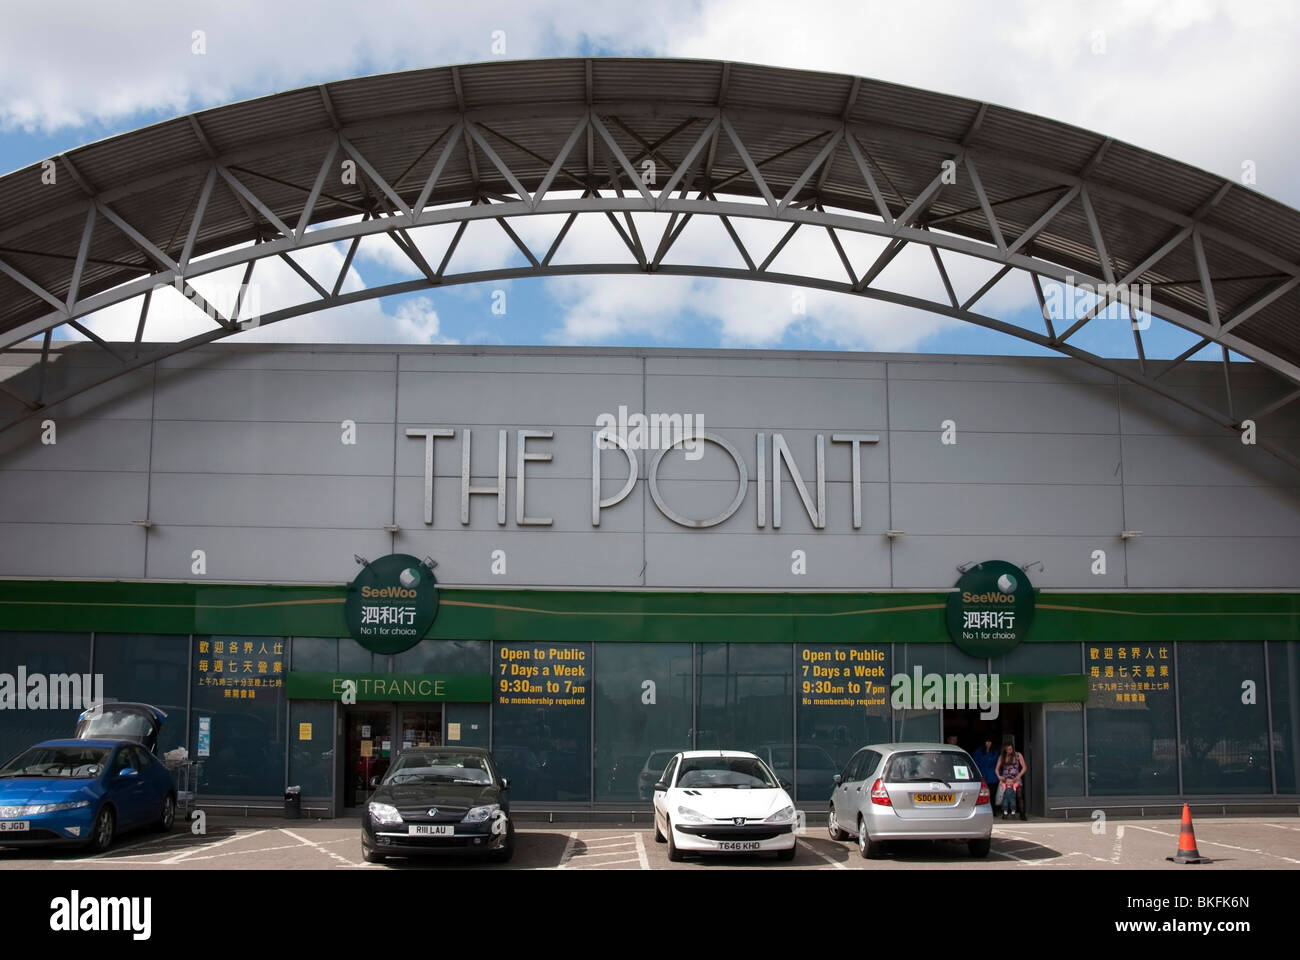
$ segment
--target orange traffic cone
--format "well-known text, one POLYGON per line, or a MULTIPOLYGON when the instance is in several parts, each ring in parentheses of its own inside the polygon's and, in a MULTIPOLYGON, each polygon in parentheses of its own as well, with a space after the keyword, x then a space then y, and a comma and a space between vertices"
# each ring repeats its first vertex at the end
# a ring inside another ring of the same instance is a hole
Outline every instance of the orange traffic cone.
POLYGON ((1192 822, 1189 805, 1185 803, 1183 811, 1177 853, 1175 857, 1165 858, 1175 863, 1186 864, 1196 864, 1213 862, 1208 858, 1201 857, 1197 848, 1192 822))

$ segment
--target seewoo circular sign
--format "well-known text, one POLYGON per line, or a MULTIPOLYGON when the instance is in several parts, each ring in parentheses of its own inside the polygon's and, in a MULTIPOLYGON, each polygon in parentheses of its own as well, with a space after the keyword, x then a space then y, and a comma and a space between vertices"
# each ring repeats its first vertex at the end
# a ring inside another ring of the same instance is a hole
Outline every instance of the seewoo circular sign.
POLYGON ((433 571, 415 556, 394 553, 368 563, 349 585, 344 608, 349 633, 361 645, 374 653, 387 654, 400 653, 416 645, 430 628, 437 613, 438 595, 433 571))
POLYGON ((1035 601, 1034 591, 1025 572, 1019 566, 1003 561, 986 561, 969 568, 958 580, 955 591, 949 594, 946 609, 947 632, 959 649, 971 656, 980 657, 1000 656, 1010 651, 1024 639, 1033 620, 1035 601))

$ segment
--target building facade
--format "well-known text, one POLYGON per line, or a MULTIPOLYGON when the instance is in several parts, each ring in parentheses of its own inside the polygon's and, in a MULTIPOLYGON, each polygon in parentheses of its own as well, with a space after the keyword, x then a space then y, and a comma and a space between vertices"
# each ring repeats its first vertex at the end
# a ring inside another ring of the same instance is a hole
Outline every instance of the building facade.
MULTIPOLYGON (((0 752, 71 731, 77 708, 58 701, 77 677, 109 699, 150 701, 170 714, 160 747, 201 759, 204 806, 276 807, 285 785, 301 786, 307 809, 332 816, 356 806, 402 745, 436 743, 491 746, 520 805, 629 807, 644 803, 668 756, 682 748, 754 749, 793 785, 800 807, 820 812, 842 763, 863 743, 955 737, 967 749, 1011 739, 1029 760, 1031 809, 1055 817, 1108 808, 1166 809, 1184 801, 1235 807, 1296 804, 1300 761, 1300 480, 1292 468, 1177 405, 1094 368, 1063 359, 661 350, 229 345, 192 350, 76 399, 0 437, 0 752), (349 585, 366 563, 395 553, 429 561, 438 585, 437 615, 424 638, 395 654, 359 642, 344 613, 349 585), (1033 606, 993 649, 958 642, 948 619, 958 581, 991 561, 1012 565, 1033 606), (952 677, 996 683, 997 708, 953 697, 952 677), (916 687, 949 680, 936 697, 900 695, 900 676, 916 687)), ((1271 401, 1270 385, 1246 364, 1232 375, 1234 399, 1252 409, 1271 401)), ((1169 376, 1208 396, 1222 389, 1222 367, 1185 363, 1169 376)), ((1282 408, 1257 426, 1288 445, 1300 438, 1300 411, 1282 408)), ((93 352, 64 349, 51 375, 84 374, 93 352)))

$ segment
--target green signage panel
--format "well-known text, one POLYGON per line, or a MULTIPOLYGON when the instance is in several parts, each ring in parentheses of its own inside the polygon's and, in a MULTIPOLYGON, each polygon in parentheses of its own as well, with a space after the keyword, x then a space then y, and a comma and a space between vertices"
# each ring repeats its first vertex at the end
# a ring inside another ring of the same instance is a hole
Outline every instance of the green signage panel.
POLYGON ((487 702, 491 700, 491 677, 487 674, 390 674, 323 671, 291 671, 285 675, 285 689, 288 699, 341 700, 349 693, 349 684, 353 685, 350 691, 357 701, 418 701, 487 702))
POLYGON ((422 639, 432 624, 438 610, 438 593, 432 569, 413 555, 393 554, 368 563, 348 587, 344 609, 349 634, 367 649, 378 654, 394 654, 408 650, 422 639))
POLYGON ((1084 674, 1070 675, 1022 675, 1004 674, 999 676, 999 701, 1008 703, 1047 702, 1086 702, 1089 697, 1089 680, 1084 674))
POLYGON ((1003 561, 988 561, 972 566, 962 574, 946 604, 946 620, 949 636, 962 651, 973 657, 996 657, 1008 653, 1023 640, 1033 619, 1035 602, 1034 591, 1025 572, 1019 566, 1003 561))

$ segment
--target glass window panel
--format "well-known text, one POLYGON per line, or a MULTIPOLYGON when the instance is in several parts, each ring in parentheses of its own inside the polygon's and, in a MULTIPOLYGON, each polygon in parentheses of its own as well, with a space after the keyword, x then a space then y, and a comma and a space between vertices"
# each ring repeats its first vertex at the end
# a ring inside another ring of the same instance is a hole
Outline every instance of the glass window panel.
MULTIPOLYGON (((90 675, 90 635, 78 633, 46 633, 2 632, 0 636, 0 672, 12 676, 13 696, 28 696, 34 689, 29 683, 26 689, 18 689, 19 667, 25 668, 26 676, 67 674, 90 675)), ((69 709, 13 710, 6 706, 0 726, 0 757, 6 760, 36 743, 49 739, 71 737, 84 703, 84 692, 83 703, 69 709)))
POLYGON ((796 799, 807 802, 828 801, 833 788, 832 777, 842 771, 855 752, 867 744, 891 741, 890 678, 892 674, 890 644, 801 644, 795 646, 796 695, 799 747, 796 799))
POLYGON ((294 637, 292 641, 292 669, 296 671, 334 671, 338 669, 338 639, 334 638, 294 637))
POLYGON ((281 796, 285 781, 285 730, 287 720, 283 686, 267 686, 267 682, 282 680, 287 641, 279 637, 195 636, 197 668, 191 706, 191 742, 197 745, 192 755, 204 763, 199 785, 200 794, 223 796, 281 796), (202 717, 210 717, 210 754, 206 759, 197 757, 198 728, 202 717), (242 681, 263 680, 263 686, 243 686, 242 681), (268 665, 264 676, 258 672, 262 662, 268 665), (224 666, 220 673, 213 668, 220 662, 224 666), (247 644, 252 643, 252 651, 246 654, 247 644), (208 671, 201 670, 206 660, 208 671))
POLYGON ((1079 674, 1082 668, 1081 643, 1071 642, 1067 643, 1022 643, 1008 653, 992 659, 993 671, 1000 674, 1079 674))
POLYGON ((600 645, 596 651, 595 748, 596 801, 651 800, 654 787, 673 755, 690 747, 692 700, 692 648, 690 644, 656 643, 612 643, 600 645))
POLYGON ((700 644, 697 648, 697 749, 732 749, 754 752, 771 765, 781 780, 793 781, 793 771, 788 761, 784 766, 777 761, 788 757, 793 744, 793 679, 791 667, 792 649, 790 644, 700 644))
POLYGON ((334 704, 326 701, 289 701, 290 725, 290 754, 289 783, 301 787, 303 797, 328 798, 333 795, 334 723, 334 704), (303 739, 303 733, 309 733, 311 739, 303 739), (304 729, 303 724, 310 724, 310 731, 304 729))
POLYGON ((485 703, 448 703, 446 707, 447 739, 448 744, 485 748, 489 747, 490 706, 485 703), (453 738, 453 733, 459 733, 459 739, 453 738))
POLYGON ((388 673, 390 660, 387 654, 375 654, 363 647, 352 638, 341 638, 337 640, 338 670, 362 673, 388 673))
POLYGON ((483 675, 492 670, 492 645, 487 641, 447 640, 426 639, 416 646, 393 657, 394 666, 393 672, 400 674, 456 673, 483 675))
POLYGON ((1049 703, 1045 705, 1047 752, 1047 766, 1046 789, 1049 796, 1069 796, 1078 797, 1084 795, 1083 724, 1083 706, 1078 703, 1049 703))
POLYGON ((1271 691, 1272 737, 1276 768, 1278 793, 1295 793, 1300 782, 1300 643, 1294 642, 1270 643, 1268 649, 1271 691))
POLYGON ((1092 796, 1134 795, 1147 796, 1175 795, 1178 791, 1176 759, 1175 674, 1173 645, 1153 643, 1135 647, 1103 642, 1085 644, 1090 681, 1090 696, 1087 710, 1088 774, 1092 796))
POLYGON ((1264 654, 1261 643, 1231 642, 1223 643, 1179 642, 1178 651, 1182 775, 1184 791, 1189 794, 1247 794, 1272 793, 1269 751, 1264 654), (1243 703, 1243 682, 1252 681, 1255 687, 1254 703, 1243 703))
POLYGON ((157 749, 160 756, 187 743, 186 705, 189 670, 189 638, 185 636, 114 634, 99 633, 94 638, 94 672, 103 674, 105 698, 111 700, 144 702, 157 707, 168 715, 160 733, 157 749))
POLYGON ((511 780, 511 800, 589 801, 591 796, 591 642, 581 642, 546 647, 514 643, 495 644, 493 728, 493 753, 502 774, 511 780))

